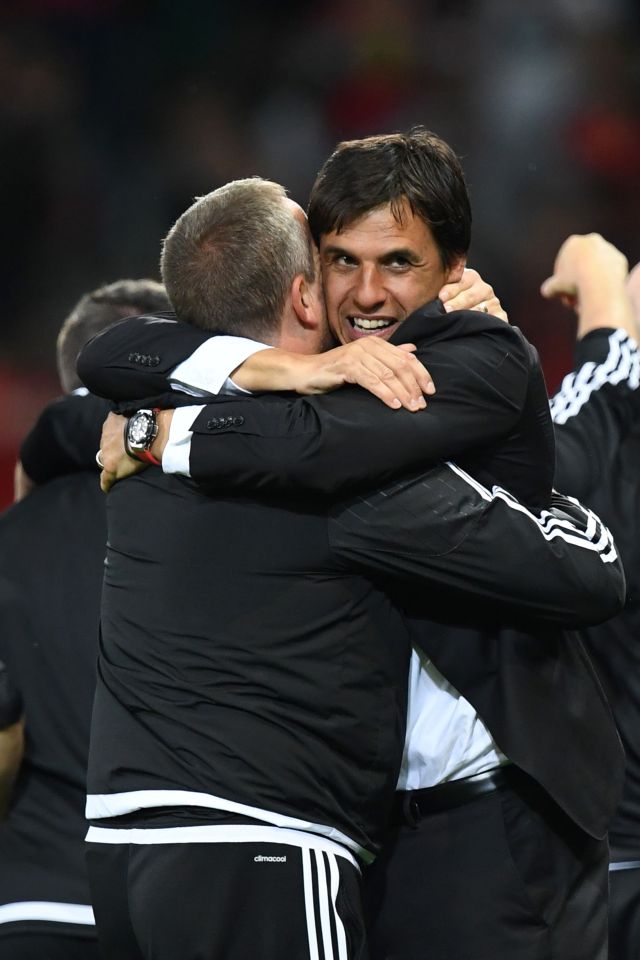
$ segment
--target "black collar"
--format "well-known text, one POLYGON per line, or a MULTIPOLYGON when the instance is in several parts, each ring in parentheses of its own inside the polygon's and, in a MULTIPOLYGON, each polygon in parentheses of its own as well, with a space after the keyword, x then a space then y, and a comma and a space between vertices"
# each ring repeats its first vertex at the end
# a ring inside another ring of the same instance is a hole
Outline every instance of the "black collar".
POLYGON ((447 321, 449 316, 445 310, 442 302, 438 299, 434 299, 416 310, 397 328, 389 339, 391 343, 398 344, 413 342, 417 339, 422 339, 425 334, 425 322, 430 324, 430 332, 434 331, 434 327, 440 328, 443 322, 447 321))

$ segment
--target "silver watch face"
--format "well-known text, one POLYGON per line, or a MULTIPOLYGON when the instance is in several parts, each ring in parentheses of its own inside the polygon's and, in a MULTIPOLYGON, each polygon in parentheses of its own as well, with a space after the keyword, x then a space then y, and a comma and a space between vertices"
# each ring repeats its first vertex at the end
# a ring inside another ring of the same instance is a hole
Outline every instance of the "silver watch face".
POLYGON ((151 437, 153 420, 147 413, 139 412, 130 417, 128 432, 128 440, 131 445, 137 447, 144 447, 151 437))

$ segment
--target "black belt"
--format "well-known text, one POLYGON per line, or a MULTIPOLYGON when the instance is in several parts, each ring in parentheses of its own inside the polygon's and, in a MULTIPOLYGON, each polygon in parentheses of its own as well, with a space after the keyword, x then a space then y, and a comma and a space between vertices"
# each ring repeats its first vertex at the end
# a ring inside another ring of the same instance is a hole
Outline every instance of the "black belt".
POLYGON ((389 822, 396 824, 407 824, 416 828, 423 817, 462 805, 494 791, 513 785, 514 780, 520 780, 523 775, 518 768, 510 764, 483 773, 450 781, 428 788, 410 791, 397 791, 395 797, 389 822))

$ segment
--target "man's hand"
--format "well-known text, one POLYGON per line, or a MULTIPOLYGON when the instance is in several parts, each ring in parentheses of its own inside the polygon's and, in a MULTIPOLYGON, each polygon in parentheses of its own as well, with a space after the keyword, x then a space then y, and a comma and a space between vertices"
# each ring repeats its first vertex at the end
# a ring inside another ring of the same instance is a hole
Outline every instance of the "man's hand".
POLYGON ((593 233, 586 235, 571 235, 561 246, 555 260, 553 275, 543 282, 540 293, 548 299, 557 298, 567 306, 576 310, 578 317, 578 340, 594 329, 605 327, 622 328, 638 341, 638 331, 634 318, 631 300, 625 285, 628 272, 627 259, 620 251, 598 234, 593 233))
POLYGON ((135 460, 126 453, 124 442, 124 431, 127 419, 123 416, 110 412, 103 425, 100 444, 100 456, 103 466, 100 476, 100 485, 103 492, 107 493, 116 481, 134 475, 147 467, 143 462, 135 460))
POLYGON ((465 268, 462 278, 459 282, 446 284, 438 294, 439 298, 443 303, 447 312, 472 309, 490 314, 508 323, 508 314, 503 309, 500 302, 491 286, 485 282, 476 270, 469 268, 465 268))
POLYGON ((403 407, 412 411, 422 409, 427 405, 423 395, 434 395, 435 389, 431 376, 414 354, 415 344, 393 345, 380 338, 371 336, 337 347, 322 354, 304 357, 304 366, 295 391, 305 394, 324 393, 345 384, 356 384, 367 390, 390 407, 396 409, 403 407))
POLYGON ((435 394, 435 387, 428 371, 414 355, 415 344, 396 346, 378 337, 370 336, 316 355, 293 354, 276 349, 257 352, 245 361, 232 375, 238 385, 252 391, 277 390, 291 390, 304 395, 323 393, 333 390, 347 383, 360 385, 393 409, 403 408, 413 411, 426 407, 424 396, 435 394))
MULTIPOLYGON (((128 418, 114 413, 109 413, 103 425, 101 437, 100 452, 103 467, 100 477, 100 487, 106 494, 116 481, 132 476, 146 468, 148 464, 130 457, 126 451, 124 443, 124 430, 128 418)), ((174 410, 160 410, 157 414, 158 432, 151 447, 151 452, 160 463, 169 436, 169 432, 174 410)))
POLYGON ((627 292, 631 300, 636 326, 640 329, 640 262, 630 272, 627 279, 627 292))

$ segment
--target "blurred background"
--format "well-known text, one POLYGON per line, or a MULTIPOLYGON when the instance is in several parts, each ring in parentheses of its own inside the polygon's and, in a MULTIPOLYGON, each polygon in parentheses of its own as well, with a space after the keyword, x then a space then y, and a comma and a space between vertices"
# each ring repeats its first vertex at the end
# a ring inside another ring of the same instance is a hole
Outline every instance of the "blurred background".
POLYGON ((192 199, 233 178, 257 174, 281 181, 303 207, 316 171, 338 140, 426 125, 448 140, 463 160, 475 214, 470 261, 494 286, 511 316, 541 351, 549 389, 554 390, 569 364, 573 337, 572 317, 539 297, 539 284, 551 271, 557 247, 570 232, 600 231, 625 252, 632 264, 640 258, 640 5, 634 0, 344 0, 223 3, 210 0, 3 0, 0 12, 0 163, 2 311, 0 326, 0 509, 10 501, 13 463, 20 440, 46 401, 60 392, 54 365, 55 339, 61 321, 83 292, 121 277, 157 277, 160 239, 192 199))

